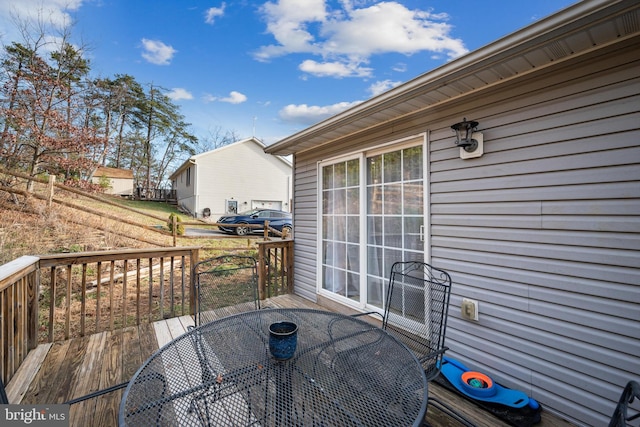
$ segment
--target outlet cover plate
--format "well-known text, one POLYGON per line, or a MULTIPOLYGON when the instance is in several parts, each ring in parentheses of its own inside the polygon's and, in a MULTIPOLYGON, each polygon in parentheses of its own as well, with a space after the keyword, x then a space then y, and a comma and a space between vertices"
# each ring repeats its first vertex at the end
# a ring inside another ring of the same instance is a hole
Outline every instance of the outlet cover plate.
POLYGON ((463 298, 461 305, 461 314, 463 318, 468 320, 479 321, 478 310, 478 301, 466 298, 463 298))

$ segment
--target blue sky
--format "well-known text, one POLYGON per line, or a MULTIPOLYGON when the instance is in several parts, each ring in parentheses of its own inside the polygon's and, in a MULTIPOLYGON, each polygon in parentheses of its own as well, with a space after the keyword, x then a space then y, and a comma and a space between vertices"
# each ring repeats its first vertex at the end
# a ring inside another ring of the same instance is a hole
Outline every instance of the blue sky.
POLYGON ((573 0, 422 0, 418 1, 324 0, 218 1, 198 0, 0 0, 0 42, 22 41, 11 17, 19 16, 23 21, 38 14, 54 27, 72 23, 71 32, 75 44, 86 48, 86 57, 90 59, 93 77, 112 77, 117 74, 132 74, 138 82, 162 87, 181 109, 194 135, 203 138, 217 131, 232 131, 241 138, 255 136, 270 144, 343 110, 526 26, 577 2, 573 0))

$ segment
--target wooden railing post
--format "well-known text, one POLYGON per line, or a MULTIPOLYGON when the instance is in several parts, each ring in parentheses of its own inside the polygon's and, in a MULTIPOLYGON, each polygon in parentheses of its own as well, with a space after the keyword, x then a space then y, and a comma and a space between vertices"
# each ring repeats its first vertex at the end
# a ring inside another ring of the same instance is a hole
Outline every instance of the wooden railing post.
POLYGON ((47 207, 51 207, 53 199, 55 186, 56 179, 56 175, 49 175, 48 178, 48 190, 47 203, 47 207))
POLYGON ((258 247, 258 295, 260 300, 264 300, 266 297, 267 275, 267 261, 265 246, 260 244, 258 247))
POLYGON ((39 311, 39 305, 38 305, 40 293, 40 270, 38 269, 28 276, 28 321, 28 349, 31 350, 38 346, 38 333, 39 311))
POLYGON ((191 270, 189 275, 190 277, 189 283, 190 283, 189 297, 190 299, 190 314, 193 315, 197 313, 197 309, 196 302, 197 304, 196 293, 196 274, 195 267, 199 260, 199 251, 196 247, 190 251, 190 264, 191 270))
POLYGON ((290 241, 289 245, 285 247, 285 256, 286 262, 283 267, 286 269, 287 284, 288 284, 287 288, 289 294, 294 294, 294 282, 293 278, 294 268, 294 256, 293 241, 290 241))
POLYGON ((174 215, 170 218, 172 218, 172 228, 173 242, 173 246, 176 247, 177 245, 177 216, 174 215))

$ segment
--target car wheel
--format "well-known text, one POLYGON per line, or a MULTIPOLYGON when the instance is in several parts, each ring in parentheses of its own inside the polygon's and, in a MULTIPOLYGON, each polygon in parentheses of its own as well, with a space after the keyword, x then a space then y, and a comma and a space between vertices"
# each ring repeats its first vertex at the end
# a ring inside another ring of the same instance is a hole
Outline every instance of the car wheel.
POLYGON ((290 226, 283 226, 282 229, 282 233, 285 233, 286 231, 287 236, 290 236, 292 233, 292 227, 290 226))
POLYGON ((242 236, 246 235, 250 232, 250 228, 245 224, 243 225, 239 225, 235 230, 237 235, 242 236))

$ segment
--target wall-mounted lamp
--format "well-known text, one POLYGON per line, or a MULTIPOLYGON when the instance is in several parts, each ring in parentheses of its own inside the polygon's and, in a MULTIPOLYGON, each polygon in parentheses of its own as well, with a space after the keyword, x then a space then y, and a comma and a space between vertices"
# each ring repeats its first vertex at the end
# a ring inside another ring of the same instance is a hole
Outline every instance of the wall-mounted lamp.
POLYGON ((450 127, 456 132, 456 145, 460 147, 460 157, 464 159, 483 156, 483 134, 475 131, 479 123, 476 121, 467 121, 465 117, 462 122, 456 123, 450 127))

